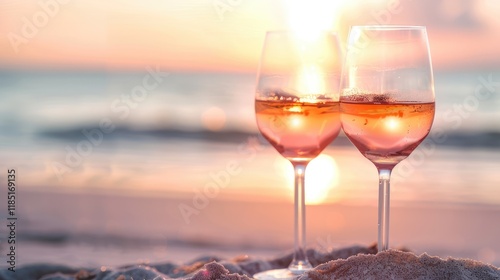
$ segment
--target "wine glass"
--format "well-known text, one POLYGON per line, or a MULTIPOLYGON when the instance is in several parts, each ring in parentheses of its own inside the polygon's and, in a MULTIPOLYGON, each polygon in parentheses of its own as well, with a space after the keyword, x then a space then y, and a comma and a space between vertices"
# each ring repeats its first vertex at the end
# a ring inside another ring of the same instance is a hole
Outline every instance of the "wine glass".
POLYGON ((295 221, 294 228, 295 236, 293 260, 287 269, 266 271, 253 276, 258 279, 293 279, 304 272, 312 268, 306 255, 305 218, 305 171, 309 162, 321 153, 323 149, 337 137, 341 128, 340 121, 338 88, 340 81, 342 57, 341 49, 336 35, 329 32, 310 32, 306 36, 296 35, 290 31, 267 32, 262 53, 257 82, 255 100, 256 119, 260 132, 279 153, 291 162, 294 168, 295 180, 295 221))
POLYGON ((390 181, 391 171, 398 163, 408 157, 411 153, 424 139, 428 134, 433 122, 435 110, 435 100, 432 68, 426 28, 419 26, 353 26, 349 34, 346 58, 342 75, 340 105, 342 126, 346 135, 362 154, 377 167, 379 175, 378 245, 378 251, 388 250, 389 231, 390 181))

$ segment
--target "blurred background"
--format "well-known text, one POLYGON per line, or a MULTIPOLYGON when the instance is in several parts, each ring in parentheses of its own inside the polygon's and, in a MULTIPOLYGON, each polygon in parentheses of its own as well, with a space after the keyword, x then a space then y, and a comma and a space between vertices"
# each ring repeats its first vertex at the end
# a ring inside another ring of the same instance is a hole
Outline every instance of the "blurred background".
MULTIPOLYGON (((500 77, 499 2, 492 0, 364 0, 346 1, 151 0, 137 1, 55 0, 27 1, 0 0, 0 156, 2 195, 0 217, 6 219, 6 169, 17 169, 18 190, 17 203, 20 264, 45 261, 84 266, 162 260, 184 261, 208 253, 230 256, 242 254, 267 258, 292 248, 292 167, 259 136, 254 119, 254 83, 265 32, 269 30, 324 28, 336 31, 344 47, 350 26, 383 24, 424 25, 428 31, 435 77, 437 111, 432 133, 415 153, 393 171, 393 210, 392 239, 394 246, 406 246, 419 252, 475 258, 498 265, 500 261, 500 226, 495 222, 500 212, 500 77)), ((341 135, 307 170, 308 229, 310 246, 324 248, 355 244, 368 245, 376 239, 377 174, 375 168, 341 135)), ((7 231, 2 226, 0 251, 5 251, 7 231)))

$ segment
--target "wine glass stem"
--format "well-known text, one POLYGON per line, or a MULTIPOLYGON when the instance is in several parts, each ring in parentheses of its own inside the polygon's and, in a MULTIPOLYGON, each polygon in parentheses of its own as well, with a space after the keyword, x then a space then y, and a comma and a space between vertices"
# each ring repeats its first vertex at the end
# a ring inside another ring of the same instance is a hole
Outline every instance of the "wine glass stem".
POLYGON ((390 181, 391 169, 379 169, 379 194, 378 217, 378 250, 379 252, 387 250, 389 246, 389 228, 390 206, 390 181))
POLYGON ((294 199, 295 215, 294 231, 295 235, 294 250, 294 254, 293 261, 288 268, 294 272, 302 272, 311 269, 312 267, 308 260, 306 252, 306 237, 305 230, 306 230, 305 219, 305 172, 308 162, 292 163, 294 167, 295 181, 295 192, 294 199))

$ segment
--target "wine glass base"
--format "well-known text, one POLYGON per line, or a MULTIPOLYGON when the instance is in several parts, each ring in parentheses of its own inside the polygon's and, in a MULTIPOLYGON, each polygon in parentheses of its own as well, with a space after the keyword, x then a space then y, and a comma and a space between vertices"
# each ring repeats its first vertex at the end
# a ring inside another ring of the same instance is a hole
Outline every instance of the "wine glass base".
POLYGON ((295 274, 291 271, 288 269, 276 269, 274 270, 270 270, 261 272, 254 275, 253 274, 253 278, 260 280, 265 280, 284 279, 297 279, 302 275, 300 274, 295 274))

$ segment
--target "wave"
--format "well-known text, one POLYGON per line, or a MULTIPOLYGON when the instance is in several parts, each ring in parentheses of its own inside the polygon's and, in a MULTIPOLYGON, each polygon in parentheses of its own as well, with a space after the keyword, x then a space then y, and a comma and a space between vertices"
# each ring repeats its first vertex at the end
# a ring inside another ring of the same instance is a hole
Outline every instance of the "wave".
MULTIPOLYGON (((164 128, 144 130, 133 129, 128 127, 118 127, 111 133, 106 135, 106 139, 118 140, 123 139, 138 141, 173 139, 191 141, 198 141, 217 143, 230 143, 237 144, 246 142, 249 138, 254 137, 260 138, 264 144, 266 142, 260 134, 256 133, 237 130, 231 130, 213 131, 201 129, 197 130, 186 130, 175 128, 164 128)), ((500 132, 494 131, 487 131, 485 132, 455 132, 445 133, 445 139, 435 136, 431 133, 425 141, 432 141, 437 145, 442 146, 459 147, 500 149, 500 132)), ((78 128, 40 131, 38 137, 52 138, 70 141, 80 140, 85 137, 82 131, 89 131, 93 129, 89 127, 82 127, 78 128)), ((339 136, 331 145, 336 146, 341 146, 350 145, 350 142, 342 132, 339 136)))
MULTIPOLYGON (((441 145, 457 147, 480 148, 485 148, 500 149, 500 132, 492 131, 485 131, 487 132, 465 133, 449 133, 446 138, 441 145)), ((430 140, 433 139, 431 134, 430 140)))
MULTIPOLYGON (((107 139, 145 140, 145 138, 156 139, 174 139, 200 141, 230 143, 240 143, 245 141, 250 137, 258 136, 254 133, 235 130, 214 131, 206 130, 186 130, 173 128, 161 129, 139 130, 126 127, 118 127, 111 133, 105 135, 107 139)), ((39 132, 38 135, 42 137, 46 137, 72 141, 82 139, 84 136, 83 131, 90 131, 95 128, 85 127, 56 130, 47 130, 39 132)))
POLYGON ((236 246, 241 249, 283 249, 280 245, 264 244, 245 242, 235 244, 231 242, 225 242, 223 239, 217 238, 192 237, 172 236, 161 238, 157 238, 150 236, 130 236, 111 234, 103 234, 75 232, 51 232, 32 230, 25 230, 19 233, 17 238, 21 241, 28 241, 34 243, 44 244, 54 246, 62 246, 75 243, 107 246, 128 247, 142 247, 163 246, 167 245, 177 247, 230 249, 236 246))

